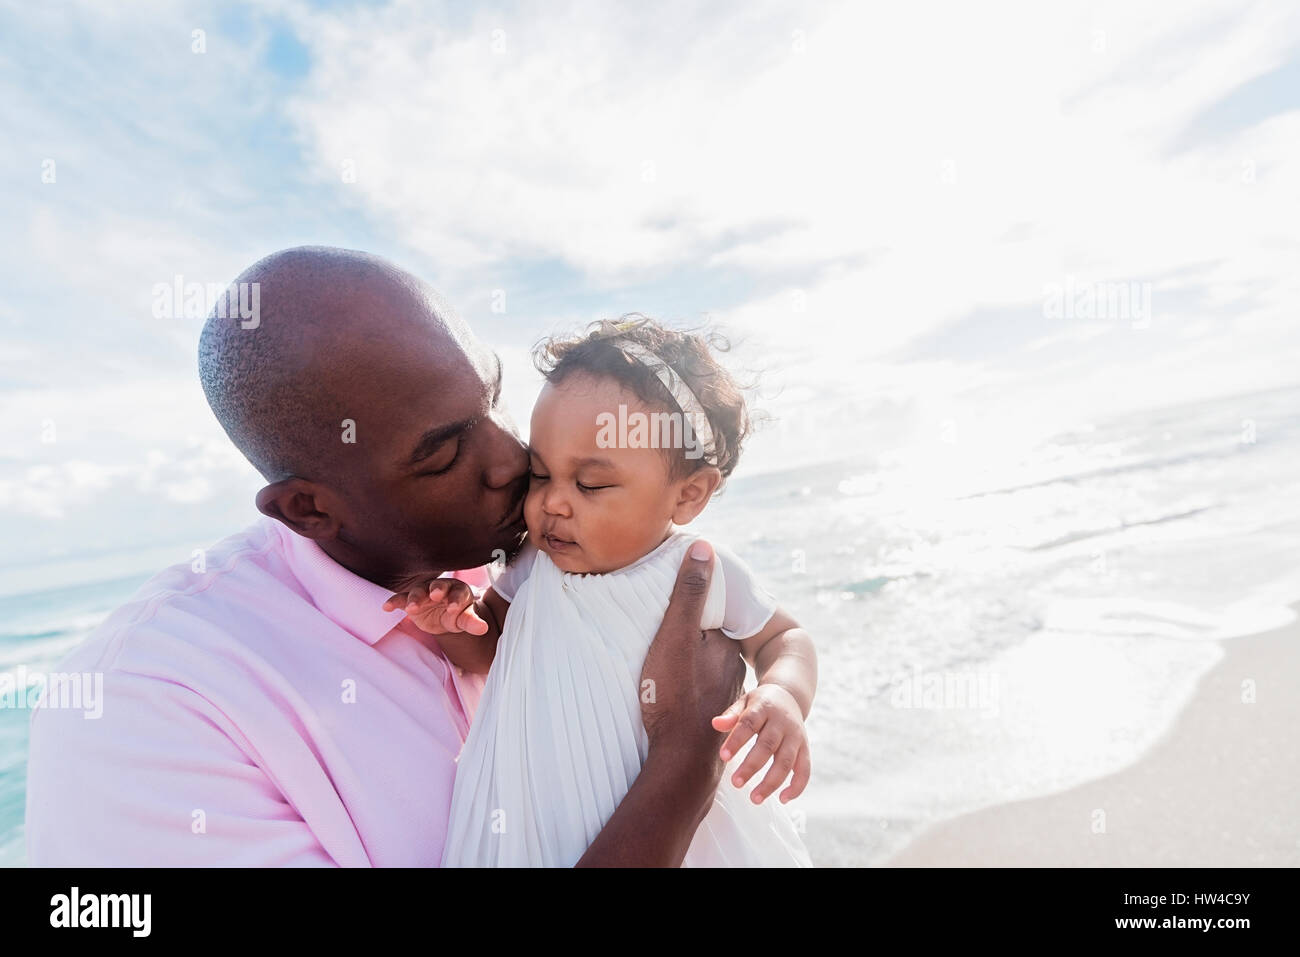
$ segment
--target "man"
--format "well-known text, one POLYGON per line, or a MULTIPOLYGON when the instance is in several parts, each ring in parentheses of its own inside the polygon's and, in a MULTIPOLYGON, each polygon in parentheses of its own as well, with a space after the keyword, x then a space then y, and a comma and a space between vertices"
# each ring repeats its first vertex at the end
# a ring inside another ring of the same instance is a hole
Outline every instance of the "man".
MULTIPOLYGON (((250 323, 234 310, 213 310, 200 338, 200 373, 208 401, 227 434, 268 481, 255 499, 263 520, 211 549, 200 562, 166 569, 143 587, 60 666, 62 671, 103 675, 102 716, 90 721, 79 711, 39 707, 32 714, 27 800, 28 854, 33 865, 436 866, 444 843, 455 766, 483 681, 456 671, 433 638, 382 605, 389 594, 452 569, 474 569, 521 546, 529 460, 511 421, 500 408, 501 364, 429 286, 383 260, 353 251, 305 246, 256 262, 235 283, 258 283, 260 314, 250 323)), ((651 747, 641 774, 579 863, 586 865, 678 865, 721 779, 720 735, 709 724, 739 693, 744 666, 729 641, 698 629, 712 564, 707 546, 684 561, 674 596, 643 670, 658 692, 642 709, 651 747)))

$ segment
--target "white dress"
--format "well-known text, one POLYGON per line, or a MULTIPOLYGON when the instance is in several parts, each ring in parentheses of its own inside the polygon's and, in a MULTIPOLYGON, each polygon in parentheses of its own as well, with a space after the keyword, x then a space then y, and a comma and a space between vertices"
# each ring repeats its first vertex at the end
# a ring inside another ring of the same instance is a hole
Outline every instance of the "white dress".
MULTIPOLYGON (((642 663, 664 614, 687 546, 697 537, 676 530, 659 547, 627 567, 602 575, 566 573, 530 544, 493 585, 512 604, 466 742, 458 760, 443 867, 574 866, 609 819, 641 769, 648 747, 639 698, 642 663)), ((736 788, 729 779, 748 751, 748 743, 728 764, 712 806, 689 847, 682 866, 813 866, 791 814, 774 793, 759 806, 748 795, 766 771, 759 771, 743 788, 736 788)), ((757 633, 769 620, 777 605, 730 550, 715 545, 715 567, 703 624, 738 639, 757 633)))

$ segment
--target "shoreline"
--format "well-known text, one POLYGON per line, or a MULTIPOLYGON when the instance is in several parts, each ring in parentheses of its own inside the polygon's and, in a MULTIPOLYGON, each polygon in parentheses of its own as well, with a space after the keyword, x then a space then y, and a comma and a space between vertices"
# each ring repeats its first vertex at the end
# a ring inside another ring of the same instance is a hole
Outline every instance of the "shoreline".
POLYGON ((920 832, 878 867, 972 866, 1218 867, 1300 866, 1300 761, 1295 738, 1300 725, 1300 620, 1278 629, 1223 641, 1224 657, 1203 678, 1169 731, 1134 763, 1120 770, 1056 793, 995 805, 936 822, 920 832), (1243 701, 1250 688, 1253 681, 1254 703, 1243 701))

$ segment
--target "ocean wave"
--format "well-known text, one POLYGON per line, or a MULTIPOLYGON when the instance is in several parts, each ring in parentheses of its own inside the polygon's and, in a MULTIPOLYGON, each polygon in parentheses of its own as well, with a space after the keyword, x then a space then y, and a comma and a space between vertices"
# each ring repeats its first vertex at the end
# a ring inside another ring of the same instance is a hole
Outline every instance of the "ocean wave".
POLYGON ((1169 467, 1222 459, 1242 454, 1242 445, 1236 444, 1226 448, 1221 447, 1178 454, 1134 459, 1123 463, 1070 472, 1064 472, 1022 483, 965 494, 957 497, 957 501, 968 501, 992 496, 1010 494, 1062 484, 1078 484, 1100 478, 1108 478, 1136 472, 1153 471, 1169 467))
POLYGON ((1119 533, 1132 528, 1160 525, 1196 516, 1210 511, 1217 506, 1208 505, 1178 511, 1150 518, 1127 521, 1122 520, 1104 527, 1078 530, 1026 547, 1027 551, 1042 551, 1055 548, 1085 540, 1119 533))
POLYGON ((8 670, 23 665, 30 669, 43 669, 55 665, 69 652, 84 640, 93 629, 86 629, 79 632, 60 633, 55 637, 25 641, 0 648, 0 670, 8 670))
POLYGON ((1043 622, 1043 630, 1061 633, 1219 641, 1258 634, 1285 626, 1296 620, 1296 614, 1288 605, 1264 600, 1243 600, 1214 610, 1179 602, 1150 600, 1129 597, 1113 599, 1061 599, 1049 606, 1043 622))
POLYGON ((42 622, 36 625, 18 629, 8 628, 0 628, 0 644, 41 639, 76 633, 84 633, 92 630, 107 617, 108 611, 98 611, 74 614, 62 619, 42 622))

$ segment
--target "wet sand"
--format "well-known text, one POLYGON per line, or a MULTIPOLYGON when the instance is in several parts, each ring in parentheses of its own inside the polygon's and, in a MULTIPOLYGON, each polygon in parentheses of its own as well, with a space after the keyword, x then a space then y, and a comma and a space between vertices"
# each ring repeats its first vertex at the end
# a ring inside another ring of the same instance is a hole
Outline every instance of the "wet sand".
POLYGON ((1141 866, 1199 867, 1300 865, 1300 621, 1272 632, 1224 641, 1225 657, 1202 678, 1190 703, 1167 734, 1132 766, 1059 793, 985 808, 932 825, 884 862, 884 866, 1141 866), (1254 704, 1244 700, 1253 682, 1254 704))

